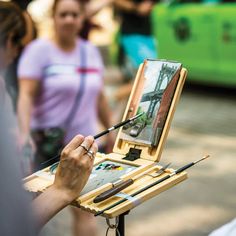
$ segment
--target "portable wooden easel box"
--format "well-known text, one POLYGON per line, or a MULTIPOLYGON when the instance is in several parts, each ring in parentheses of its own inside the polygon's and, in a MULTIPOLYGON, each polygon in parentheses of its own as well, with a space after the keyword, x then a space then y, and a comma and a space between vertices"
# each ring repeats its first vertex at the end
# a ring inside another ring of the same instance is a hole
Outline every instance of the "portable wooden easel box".
MULTIPOLYGON (((160 175, 156 174, 162 167, 159 162, 164 145, 176 107, 178 101, 186 78, 187 72, 180 63, 163 60, 151 60, 147 59, 140 65, 126 109, 123 118, 125 120, 139 113, 144 113, 141 117, 131 123, 124 126, 119 130, 113 150, 110 154, 97 153, 94 164, 91 176, 80 196, 73 204, 85 210, 94 214, 100 213, 107 218, 114 218, 126 212, 147 200, 170 188, 184 180, 187 179, 187 172, 182 172, 173 176, 158 184, 150 185, 174 171, 170 168, 166 168, 160 175), (125 188, 119 193, 104 200, 95 203, 94 200, 97 196, 122 182, 131 179, 133 183, 125 188), (118 204, 123 197, 123 202, 118 204), (151 186, 146 189, 147 186, 151 186)), ((25 179, 24 181, 26 189, 31 192, 40 194, 53 183, 55 171, 51 166, 35 173, 25 179)))

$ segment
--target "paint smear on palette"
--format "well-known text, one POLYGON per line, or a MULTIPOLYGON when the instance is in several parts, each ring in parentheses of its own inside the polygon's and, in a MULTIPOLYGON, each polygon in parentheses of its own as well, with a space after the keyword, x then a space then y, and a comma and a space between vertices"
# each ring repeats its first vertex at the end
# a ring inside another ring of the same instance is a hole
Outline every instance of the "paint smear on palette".
POLYGON ((125 168, 121 166, 113 163, 103 163, 99 164, 96 168, 96 170, 106 170, 110 171, 109 170, 111 171, 116 170, 120 171, 124 169, 125 168))
POLYGON ((120 177, 136 169, 138 167, 126 164, 116 162, 112 161, 105 161, 93 167, 93 169, 89 179, 81 194, 82 195, 100 187, 108 183, 113 183, 120 179, 120 177))

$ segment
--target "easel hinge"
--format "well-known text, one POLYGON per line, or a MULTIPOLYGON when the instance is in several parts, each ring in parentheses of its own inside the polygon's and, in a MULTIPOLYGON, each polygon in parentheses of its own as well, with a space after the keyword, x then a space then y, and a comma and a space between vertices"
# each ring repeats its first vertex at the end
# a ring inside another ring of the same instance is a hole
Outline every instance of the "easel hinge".
POLYGON ((130 147, 129 151, 123 159, 125 160, 134 161, 137 159, 139 159, 142 151, 141 149, 131 148, 130 147))

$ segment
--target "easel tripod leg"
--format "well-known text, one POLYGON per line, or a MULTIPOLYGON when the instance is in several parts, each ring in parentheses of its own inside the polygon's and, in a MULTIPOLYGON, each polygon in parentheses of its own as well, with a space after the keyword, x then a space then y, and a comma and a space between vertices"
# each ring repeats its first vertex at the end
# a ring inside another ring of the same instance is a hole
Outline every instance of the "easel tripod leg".
POLYGON ((125 215, 128 215, 129 211, 126 212, 122 214, 118 217, 119 219, 118 227, 117 228, 118 232, 116 232, 116 236, 125 236, 125 215))

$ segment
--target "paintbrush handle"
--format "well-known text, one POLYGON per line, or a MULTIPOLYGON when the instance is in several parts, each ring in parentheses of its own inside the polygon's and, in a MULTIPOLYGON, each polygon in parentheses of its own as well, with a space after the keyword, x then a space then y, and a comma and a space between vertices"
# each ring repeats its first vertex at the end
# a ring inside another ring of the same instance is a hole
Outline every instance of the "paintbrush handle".
POLYGON ((96 139, 110 132, 109 130, 106 130, 94 136, 94 139, 96 139))
POLYGON ((130 119, 126 120, 118 124, 117 124, 110 128, 104 131, 103 131, 100 133, 94 136, 94 139, 96 139, 110 132, 111 131, 116 129, 130 122, 130 119))
POLYGON ((185 170, 198 163, 210 157, 210 155, 207 155, 202 158, 194 162, 192 162, 182 167, 175 171, 176 174, 180 173, 185 170))
POLYGON ((134 180, 133 179, 129 179, 125 181, 123 181, 119 184, 118 184, 115 186, 102 193, 95 197, 96 198, 92 201, 95 203, 98 203, 107 199, 112 196, 113 196, 121 191, 134 183, 134 180))
POLYGON ((178 174, 189 168, 195 164, 193 161, 192 163, 190 163, 176 170, 175 173, 178 174))
POLYGON ((50 165, 55 163, 59 161, 60 159, 60 154, 51 158, 46 161, 45 161, 40 164, 41 166, 41 168, 45 168, 46 166, 43 165, 47 164, 47 166, 51 166, 50 165), (53 163, 50 162, 54 161, 53 162, 53 163))

